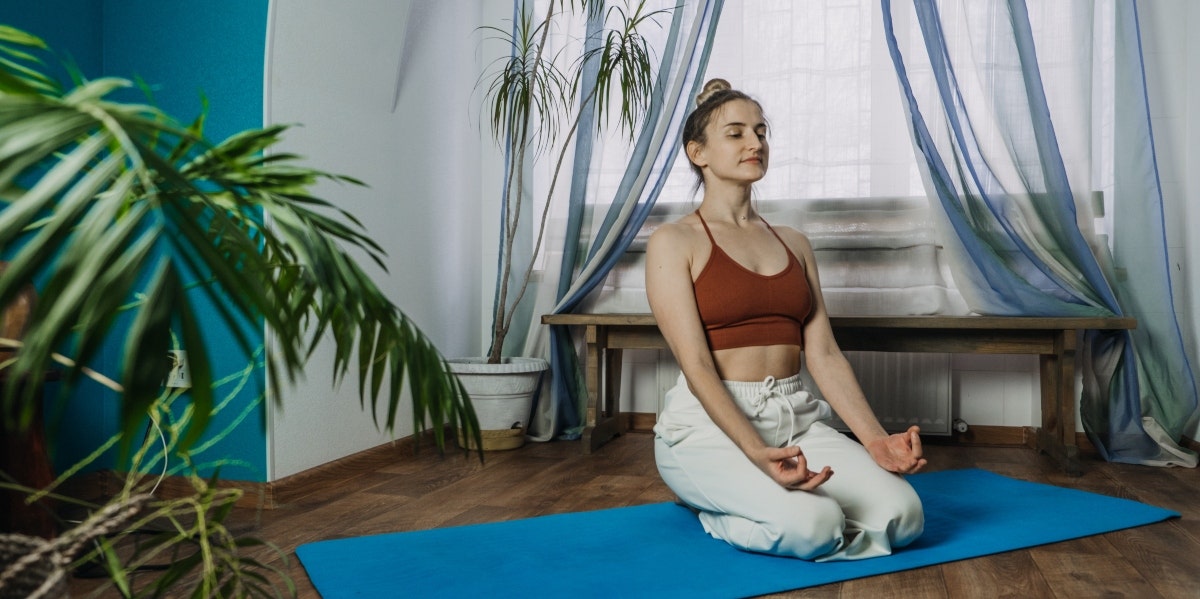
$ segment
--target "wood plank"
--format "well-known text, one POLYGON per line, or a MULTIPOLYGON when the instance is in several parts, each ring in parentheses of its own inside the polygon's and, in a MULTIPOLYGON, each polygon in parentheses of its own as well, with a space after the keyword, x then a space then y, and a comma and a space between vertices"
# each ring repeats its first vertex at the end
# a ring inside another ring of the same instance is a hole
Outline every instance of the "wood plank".
POLYGON ((885 576, 875 576, 850 580, 841 583, 843 597, 883 597, 896 596, 897 590, 902 588, 904 596, 915 597, 958 597, 949 593, 943 579, 941 568, 937 566, 933 566, 889 574, 885 576))
POLYGON ((1095 597, 1100 596, 1149 598, 1164 597, 1124 557, 1104 535, 1084 538, 1031 549, 1030 554, 1048 585, 1061 597, 1095 597))
POLYGON ((1200 473, 1196 469, 1182 468, 1150 468, 1128 464, 1111 464, 1112 475, 1126 488, 1130 490, 1131 499, 1146 502, 1151 502, 1160 507, 1180 512, 1184 521, 1200 521, 1200 473))
POLYGON ((839 326, 834 328, 834 335, 841 349, 847 351, 924 352, 947 353, 1013 354, 1046 354, 1054 352, 1055 347, 1052 333, 1041 329, 1035 330, 1011 329, 1001 334, 999 329, 906 328, 899 332, 900 328, 879 327, 839 326))
POLYGON ((976 597, 983 596, 999 598, 1025 599, 1031 597, 1053 597, 1053 592, 1041 574, 1031 556, 1026 552, 1009 552, 968 560, 955 566, 941 569, 949 597, 976 597))
POLYGON ((1200 569, 1200 554, 1177 551, 1174 547, 1185 547, 1196 541, 1175 521, 1168 521, 1147 526, 1119 531, 1108 536, 1121 555, 1164 597, 1183 597, 1200 595, 1200 585, 1197 585, 1196 576, 1200 569))
POLYGON ((840 583, 834 583, 806 589, 802 589, 760 596, 759 599, 840 599, 844 597, 840 583))
POLYGON ((1136 319, 1131 317, 1055 317, 944 315, 857 316, 830 316, 831 324, 835 327, 902 328, 959 329, 1027 329, 1032 330, 1087 329, 1120 330, 1136 328, 1136 319))
POLYGON ((658 330, 656 325, 652 326, 615 326, 609 327, 609 347, 632 349, 669 349, 666 341, 658 330))

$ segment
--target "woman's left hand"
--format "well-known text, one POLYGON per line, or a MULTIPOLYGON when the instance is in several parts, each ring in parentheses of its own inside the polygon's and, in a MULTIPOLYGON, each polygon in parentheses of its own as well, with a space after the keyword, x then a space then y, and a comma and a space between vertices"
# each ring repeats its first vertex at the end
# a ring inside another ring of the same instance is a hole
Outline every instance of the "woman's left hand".
POLYGON ((922 445, 919 436, 919 427, 914 425, 903 433, 899 433, 877 439, 868 444, 866 448, 874 460, 883 468, 894 473, 905 474, 915 473, 925 466, 927 462, 923 457, 922 445))

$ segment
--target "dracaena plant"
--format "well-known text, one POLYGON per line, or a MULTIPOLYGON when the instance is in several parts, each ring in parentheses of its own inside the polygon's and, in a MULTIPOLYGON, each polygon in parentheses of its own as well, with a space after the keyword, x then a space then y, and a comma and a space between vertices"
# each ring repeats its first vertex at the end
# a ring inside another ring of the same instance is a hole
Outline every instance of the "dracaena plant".
POLYGON ((645 1, 610 5, 602 0, 549 0, 539 17, 527 6, 509 29, 482 27, 508 51, 480 76, 491 133, 504 148, 506 177, 502 194, 502 221, 501 244, 488 361, 495 364, 503 359, 504 345, 520 302, 528 288, 535 262, 522 266, 513 262, 522 211, 522 198, 531 192, 526 170, 539 158, 550 158, 551 174, 544 191, 541 216, 532 253, 535 257, 542 246, 551 200, 576 134, 587 117, 592 117, 598 130, 608 125, 613 116, 630 137, 647 107, 654 87, 655 66, 649 41, 640 33, 642 28, 658 24, 657 19, 668 11, 649 10, 645 1), (591 38, 583 41, 586 49, 577 60, 567 60, 554 48, 562 46, 566 34, 564 22, 577 15, 603 24, 591 38))

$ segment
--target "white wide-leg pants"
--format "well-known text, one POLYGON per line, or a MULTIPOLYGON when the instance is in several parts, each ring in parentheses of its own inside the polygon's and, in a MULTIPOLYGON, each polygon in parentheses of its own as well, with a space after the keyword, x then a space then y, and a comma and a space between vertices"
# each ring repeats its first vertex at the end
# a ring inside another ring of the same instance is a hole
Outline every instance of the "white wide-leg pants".
POLYGON ((861 445, 822 422, 832 415, 828 404, 803 390, 799 374, 781 381, 769 376, 764 382, 725 382, 735 400, 768 444, 779 447, 799 445, 813 472, 829 465, 835 474, 815 491, 787 490, 754 465, 711 420, 681 374, 677 385, 667 393, 664 409, 654 429, 656 460, 662 478, 683 502, 699 510, 699 517, 707 533, 743 550, 821 561, 859 559, 886 555, 916 539, 923 532, 924 518, 919 497, 904 479, 879 467, 861 445))

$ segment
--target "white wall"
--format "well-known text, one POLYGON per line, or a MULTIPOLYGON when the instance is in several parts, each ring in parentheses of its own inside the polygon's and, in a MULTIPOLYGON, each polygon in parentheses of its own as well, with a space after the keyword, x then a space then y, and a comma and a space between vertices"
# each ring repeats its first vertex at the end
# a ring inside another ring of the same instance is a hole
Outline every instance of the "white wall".
MULTIPOLYGON (((379 286, 432 338, 444 355, 479 354, 481 326, 479 312, 483 221, 479 210, 482 142, 472 95, 479 67, 477 25, 481 23, 482 1, 426 2, 367 0, 345 3, 320 0, 272 2, 267 64, 266 123, 303 123, 290 132, 281 149, 305 156, 312 165, 363 180, 369 189, 323 184, 320 194, 357 216, 388 254, 389 275, 366 263, 379 286)), ((356 382, 350 379, 334 390, 330 376, 331 353, 326 346, 311 360, 307 380, 276 392, 284 398, 283 407, 271 409, 268 436, 268 480, 274 480, 391 440, 359 407, 356 382)), ((413 434, 408 403, 401 408, 395 438, 413 434)))

